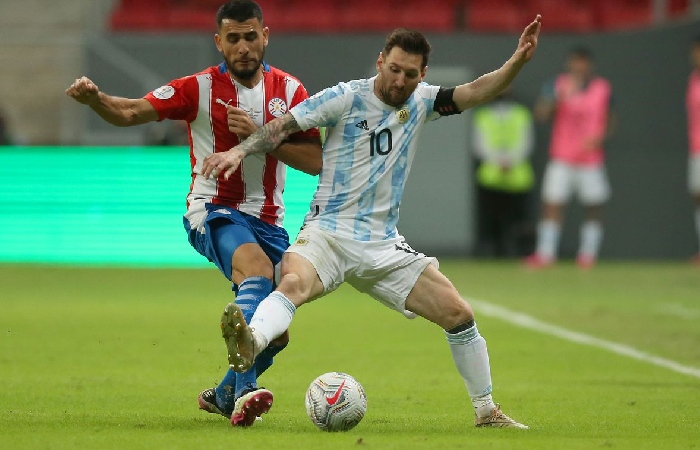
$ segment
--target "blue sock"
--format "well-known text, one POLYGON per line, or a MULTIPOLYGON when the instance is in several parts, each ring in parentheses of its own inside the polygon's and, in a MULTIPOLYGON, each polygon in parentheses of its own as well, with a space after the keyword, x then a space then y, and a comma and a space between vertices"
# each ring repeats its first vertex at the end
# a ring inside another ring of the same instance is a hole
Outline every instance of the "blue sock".
POLYGON ((235 387, 237 376, 238 374, 229 368, 223 379, 215 389, 216 395, 216 404, 223 413, 230 415, 233 411, 235 400, 235 387))
MULTIPOLYGON (((216 387, 217 399, 217 403, 219 407, 227 410, 232 410, 236 399, 246 390, 257 388, 257 377, 258 373, 255 365, 245 373, 236 373, 229 369, 221 383, 216 387)), ((241 308, 245 320, 249 323, 260 302, 268 295, 272 292, 272 282, 264 277, 248 277, 238 287, 235 302, 241 308)), ((268 364, 265 369, 269 368, 268 364)))
POLYGON ((270 345, 260 353, 256 359, 254 367, 256 371, 258 376, 262 375, 273 363, 273 357, 283 350, 287 344, 282 346, 270 345))

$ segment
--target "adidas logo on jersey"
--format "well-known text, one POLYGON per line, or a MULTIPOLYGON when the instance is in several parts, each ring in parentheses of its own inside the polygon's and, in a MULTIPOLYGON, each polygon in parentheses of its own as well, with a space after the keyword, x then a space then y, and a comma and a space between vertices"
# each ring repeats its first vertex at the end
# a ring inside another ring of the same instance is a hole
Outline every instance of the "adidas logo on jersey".
POLYGON ((367 120, 363 120, 356 124, 356 127, 369 131, 369 128, 367 120))

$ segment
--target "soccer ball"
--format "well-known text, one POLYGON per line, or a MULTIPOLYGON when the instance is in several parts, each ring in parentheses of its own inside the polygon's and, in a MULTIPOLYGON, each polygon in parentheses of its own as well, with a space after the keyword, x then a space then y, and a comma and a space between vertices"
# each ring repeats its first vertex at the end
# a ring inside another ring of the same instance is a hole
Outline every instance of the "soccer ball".
POLYGON ((362 420, 367 408, 367 400, 363 387, 350 375, 339 372, 330 372, 322 375, 313 380, 306 393, 305 403, 308 416, 317 427, 324 431, 347 431, 355 427, 362 420))

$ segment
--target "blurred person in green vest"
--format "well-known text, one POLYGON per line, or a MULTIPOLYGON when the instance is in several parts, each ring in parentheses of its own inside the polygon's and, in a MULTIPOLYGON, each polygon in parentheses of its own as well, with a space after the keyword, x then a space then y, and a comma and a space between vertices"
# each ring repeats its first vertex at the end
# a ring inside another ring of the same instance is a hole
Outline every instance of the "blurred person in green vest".
POLYGON ((477 109, 472 115, 473 147, 478 163, 476 172, 478 213, 478 230, 477 255, 493 257, 514 257, 526 254, 532 233, 527 224, 529 195, 534 183, 534 177, 529 158, 534 146, 534 129, 532 113, 527 107, 513 99, 510 91, 505 91, 493 101, 477 109))

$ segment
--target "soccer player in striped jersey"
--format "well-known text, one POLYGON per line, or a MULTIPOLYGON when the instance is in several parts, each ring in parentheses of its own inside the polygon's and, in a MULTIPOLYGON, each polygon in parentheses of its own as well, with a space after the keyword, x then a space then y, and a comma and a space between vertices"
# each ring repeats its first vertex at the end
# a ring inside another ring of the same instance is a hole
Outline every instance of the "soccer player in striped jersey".
POLYGON ((455 364, 466 385, 474 409, 476 426, 528 428, 505 415, 493 401, 489 359, 485 341, 476 328, 472 308, 460 295, 454 286, 437 268, 437 260, 412 249, 397 230, 400 202, 421 131, 426 123, 443 115, 456 114, 490 100, 508 86, 536 50, 541 22, 540 15, 524 29, 514 53, 502 67, 471 82, 449 88, 424 84, 430 47, 424 36, 417 31, 398 29, 390 33, 376 62, 377 76, 340 84, 322 91, 291 109, 289 113, 258 130, 245 141, 228 152, 209 155, 204 161, 203 176, 232 177, 246 159, 271 151, 291 133, 323 126, 328 127, 323 153, 323 165, 318 187, 301 231, 283 257, 281 282, 275 291, 262 302, 250 321, 246 320, 235 303, 228 306, 221 320, 233 330, 228 342, 232 366, 237 371, 246 371, 269 343, 287 330, 298 306, 333 291, 344 281, 389 307, 409 317, 419 315, 435 323, 445 331, 455 364))
MULTIPOLYGON (((690 56, 693 70, 689 77, 686 98, 686 104, 688 120, 688 130, 690 151, 688 169, 688 185, 690 193, 693 197, 695 206, 694 219, 698 242, 700 245, 700 35, 692 43, 690 56)), ((692 260, 695 264, 700 265, 700 249, 692 260)))
MULTIPOLYGON (((129 126, 167 119, 184 120, 188 125, 192 179, 184 221, 190 244, 200 253, 214 263, 233 284, 237 304, 249 319, 260 302, 272 291, 275 269, 289 244, 288 234, 282 226, 284 215, 282 195, 285 183, 285 164, 314 175, 319 173, 321 165, 321 148, 318 130, 314 127, 291 134, 268 154, 249 158, 231 176, 214 178, 203 176, 204 159, 211 154, 226 151, 242 142, 261 126, 284 114, 309 96, 304 86, 294 77, 265 63, 263 59, 270 29, 263 26, 262 12, 258 4, 250 0, 234 0, 222 5, 215 16, 219 28, 214 41, 224 60, 220 65, 210 67, 196 74, 174 80, 139 99, 128 99, 104 94, 88 77, 79 78, 67 91, 68 95, 91 108, 106 121, 117 126, 129 126)), ((286 346, 289 336, 283 332, 269 346, 253 367, 240 375, 230 369, 216 388, 204 390, 197 399, 201 409, 230 417, 232 425, 249 426, 272 405, 273 393, 257 386, 257 377, 272 364, 272 357, 286 346)))

